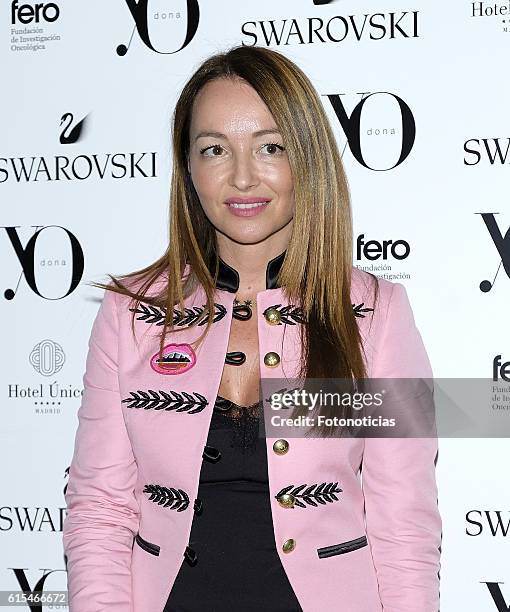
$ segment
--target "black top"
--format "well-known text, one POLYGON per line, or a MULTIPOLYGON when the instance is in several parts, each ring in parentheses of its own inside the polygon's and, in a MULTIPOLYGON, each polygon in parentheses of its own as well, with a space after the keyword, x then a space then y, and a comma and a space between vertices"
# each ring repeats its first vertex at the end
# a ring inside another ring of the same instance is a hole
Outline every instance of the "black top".
POLYGON ((266 446, 265 440, 259 437, 259 425, 263 433, 263 412, 261 402, 248 406, 239 406, 218 396, 212 415, 210 428, 201 468, 198 495, 199 504, 195 507, 188 549, 173 586, 163 612, 224 612, 240 608, 245 612, 303 612, 287 577, 276 550, 269 498, 266 446))

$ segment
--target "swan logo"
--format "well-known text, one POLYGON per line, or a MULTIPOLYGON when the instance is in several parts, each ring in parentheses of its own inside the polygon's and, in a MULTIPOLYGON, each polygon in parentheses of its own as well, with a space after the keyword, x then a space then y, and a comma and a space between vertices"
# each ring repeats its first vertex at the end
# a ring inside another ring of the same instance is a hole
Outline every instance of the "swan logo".
POLYGON ((83 135, 84 137, 88 114, 71 128, 74 120, 73 113, 68 112, 61 116, 60 127, 64 126, 60 134, 60 144, 73 144, 77 142, 83 135))
POLYGON ((18 0, 14 0, 11 4, 11 19, 12 25, 19 23, 26 25, 32 23, 39 23, 43 21, 50 23, 57 21, 60 15, 60 9, 54 2, 46 3, 38 3, 33 6, 27 3, 19 5, 18 0))
MULTIPOLYGON (((127 179, 143 178, 148 179, 157 177, 157 151, 145 151, 143 152, 111 152, 71 155, 56 155, 52 158, 41 156, 21 156, 6 158, 0 158, 0 184, 11 180, 18 183, 27 182, 89 180, 89 179, 102 180, 109 178, 118 180, 127 179)), ((76 122, 72 112, 66 112, 60 118, 59 142, 63 145, 72 145, 80 142, 88 131, 89 125, 89 114, 76 122)))
POLYGON ((147 48, 156 53, 163 54, 174 54, 185 48, 195 36, 198 28, 200 14, 198 0, 186 0, 186 13, 183 17, 182 11, 153 11, 149 9, 149 0, 125 0, 134 22, 134 26, 132 30, 127 44, 119 44, 116 49, 117 55, 122 57, 126 55, 130 47, 136 29, 140 38, 147 48), (160 45, 163 41, 183 39, 178 48, 171 50, 163 50, 160 45))

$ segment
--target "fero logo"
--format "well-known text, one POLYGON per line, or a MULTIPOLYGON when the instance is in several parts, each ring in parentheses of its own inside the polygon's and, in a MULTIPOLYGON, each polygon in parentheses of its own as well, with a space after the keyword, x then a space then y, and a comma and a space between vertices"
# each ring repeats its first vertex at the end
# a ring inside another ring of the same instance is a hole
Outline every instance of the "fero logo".
POLYGON ((502 362, 502 355, 500 354, 495 356, 493 360, 493 375, 492 379, 495 383, 500 378, 506 382, 510 382, 510 361, 502 362))
POLYGON ((60 17, 60 9, 54 2, 44 3, 38 3, 34 5, 26 4, 19 5, 18 0, 14 0, 11 4, 11 22, 13 25, 17 23, 25 24, 36 23, 43 21, 51 23, 55 22, 60 17))
MULTIPOLYGON (((195 35, 198 28, 199 18, 199 9, 198 0, 186 0, 186 20, 187 22, 184 40, 181 46, 173 51, 163 51, 155 47, 151 39, 149 31, 149 0, 125 0, 135 23, 134 27, 127 45, 123 44, 118 45, 116 51, 119 56, 125 56, 131 43, 135 29, 137 30, 140 37, 144 44, 151 50, 157 53, 164 54, 173 54, 185 48, 191 41, 195 35)), ((154 19, 159 18, 159 13, 155 13, 154 19)), ((161 19, 165 18, 166 14, 161 15, 161 19)))
POLYGON ((361 234, 357 237, 356 250, 356 256, 357 260, 365 258, 371 261, 381 259, 386 260, 392 257, 397 260, 404 260, 410 255, 410 246, 408 242, 402 239, 394 240, 384 240, 381 242, 374 239, 365 241, 365 235, 361 234))

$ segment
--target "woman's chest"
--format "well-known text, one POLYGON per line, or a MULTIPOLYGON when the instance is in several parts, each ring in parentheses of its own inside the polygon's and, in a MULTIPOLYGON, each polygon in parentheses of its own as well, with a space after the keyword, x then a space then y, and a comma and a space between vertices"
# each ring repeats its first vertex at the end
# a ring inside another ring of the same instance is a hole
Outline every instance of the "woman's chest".
POLYGON ((233 318, 230 327, 226 356, 218 391, 219 395, 241 405, 249 405, 259 400, 260 370, 259 363, 260 355, 257 314, 252 304, 249 311, 252 316, 246 319, 239 319, 233 318))

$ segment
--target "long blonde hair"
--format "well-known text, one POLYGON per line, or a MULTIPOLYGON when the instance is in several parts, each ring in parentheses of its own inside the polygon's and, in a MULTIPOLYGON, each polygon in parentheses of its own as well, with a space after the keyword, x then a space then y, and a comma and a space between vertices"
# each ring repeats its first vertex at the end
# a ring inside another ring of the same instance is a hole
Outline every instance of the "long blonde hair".
MULTIPOLYGON (((184 86, 175 107, 172 132, 173 156, 170 203, 169 241, 164 254, 155 262, 137 271, 111 278, 112 284, 90 283, 94 286, 131 296, 135 310, 141 301, 160 307, 166 312, 160 339, 160 355, 169 331, 178 331, 172 324, 174 307, 184 308, 183 301, 201 284, 208 299, 203 315, 192 323, 197 325, 207 318, 207 323, 197 343, 202 342, 211 327, 216 277, 211 275, 207 263, 212 256, 218 265, 215 229, 206 217, 194 188, 188 166, 192 109, 198 93, 210 81, 221 78, 242 79, 253 87, 270 111, 283 137, 293 177, 295 208, 292 233, 277 281, 290 301, 300 303, 306 323, 301 326, 302 356, 299 378, 321 378, 362 379, 367 375, 362 342, 351 302, 351 285, 353 229, 348 184, 335 138, 320 99, 310 80, 296 64, 276 51, 256 46, 235 46, 226 52, 216 54, 203 61, 184 86), (146 295, 154 283, 161 278, 165 279, 162 289, 153 296, 146 295), (187 263, 191 273, 183 277, 187 263)), ((378 285, 375 281, 375 297, 377 301, 378 285)), ((134 333, 134 311, 131 325, 134 333)))

